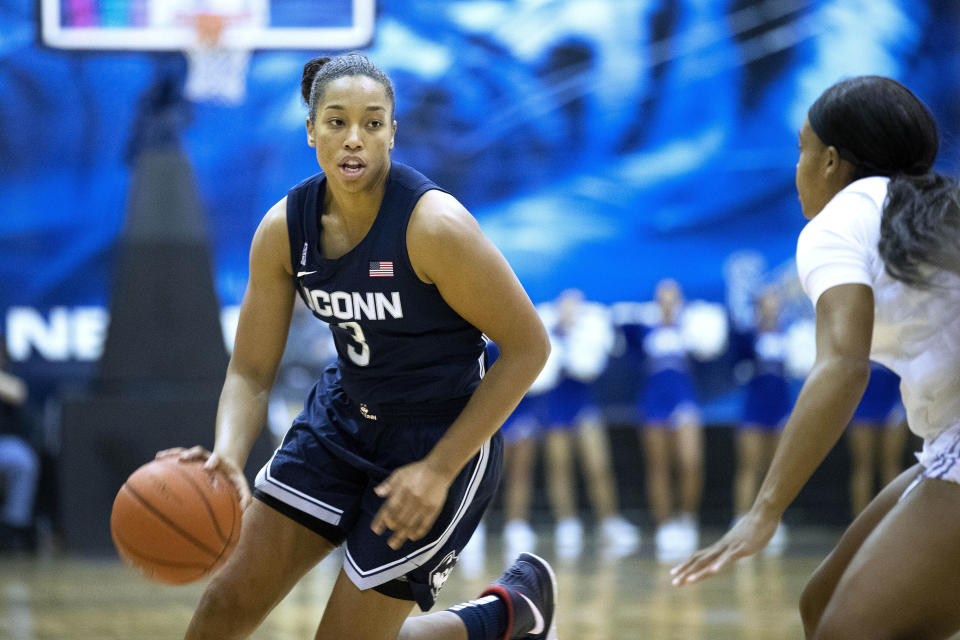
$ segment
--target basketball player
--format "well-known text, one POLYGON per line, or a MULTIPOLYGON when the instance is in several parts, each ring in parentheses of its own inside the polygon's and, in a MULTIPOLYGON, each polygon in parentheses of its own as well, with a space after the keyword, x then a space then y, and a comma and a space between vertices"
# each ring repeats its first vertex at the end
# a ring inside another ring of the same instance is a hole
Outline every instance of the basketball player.
POLYGON ((936 125, 929 111, 909 90, 887 77, 865 76, 844 80, 827 89, 813 104, 800 131, 800 153, 796 176, 802 211, 809 220, 798 241, 797 262, 802 285, 817 308, 817 357, 787 424, 775 457, 751 511, 722 539, 674 569, 674 585, 696 582, 761 549, 773 534, 781 515, 844 431, 868 382, 871 357, 901 376, 901 390, 911 430, 925 440, 919 462, 887 486, 855 520, 807 585, 800 606, 806 634, 813 638, 947 638, 960 628, 960 436, 960 188, 957 181, 932 171, 939 144, 936 125))
POLYGON ((535 556, 525 553, 477 600, 438 613, 407 619, 414 603, 429 610, 493 494, 499 477, 502 445, 498 429, 543 366, 549 351, 549 337, 511 268, 460 203, 415 170, 390 160, 396 129, 393 86, 385 74, 361 54, 312 59, 304 68, 301 91, 310 111, 305 127, 322 172, 300 183, 267 213, 253 238, 249 281, 219 408, 214 451, 171 451, 182 458, 206 457, 208 467, 226 470, 248 503, 238 548, 207 587, 185 637, 192 639, 246 638, 309 569, 343 543, 345 560, 315 635, 320 640, 555 638, 553 614, 556 587, 551 567, 535 556), (266 419, 267 399, 281 358, 296 294, 333 332, 339 360, 324 371, 278 450, 258 475, 252 499, 241 473, 251 446, 266 419), (499 344, 501 356, 485 375, 483 332, 499 344))

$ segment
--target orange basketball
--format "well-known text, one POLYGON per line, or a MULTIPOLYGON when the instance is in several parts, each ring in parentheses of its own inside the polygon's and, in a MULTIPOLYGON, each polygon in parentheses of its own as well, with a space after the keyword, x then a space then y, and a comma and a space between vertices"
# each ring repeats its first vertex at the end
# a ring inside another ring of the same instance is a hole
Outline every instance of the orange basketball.
POLYGON ((235 547, 240 535, 241 515, 238 492, 224 474, 203 469, 203 462, 180 462, 173 457, 151 461, 135 471, 120 489, 114 501, 110 521, 112 538, 121 558, 150 579, 170 584, 186 584, 197 580, 209 574, 226 560, 235 547))

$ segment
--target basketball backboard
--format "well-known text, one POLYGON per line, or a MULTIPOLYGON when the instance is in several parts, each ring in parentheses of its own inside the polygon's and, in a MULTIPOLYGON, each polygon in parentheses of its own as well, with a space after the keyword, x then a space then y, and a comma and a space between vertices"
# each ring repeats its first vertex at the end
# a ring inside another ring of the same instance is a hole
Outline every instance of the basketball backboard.
POLYGON ((227 16, 231 27, 223 33, 223 46, 250 49, 285 49, 330 50, 360 48, 370 43, 374 31, 375 0, 41 0, 42 37, 45 44, 54 48, 92 50, 174 51, 188 49, 197 37, 190 17, 199 14, 215 14, 227 16))

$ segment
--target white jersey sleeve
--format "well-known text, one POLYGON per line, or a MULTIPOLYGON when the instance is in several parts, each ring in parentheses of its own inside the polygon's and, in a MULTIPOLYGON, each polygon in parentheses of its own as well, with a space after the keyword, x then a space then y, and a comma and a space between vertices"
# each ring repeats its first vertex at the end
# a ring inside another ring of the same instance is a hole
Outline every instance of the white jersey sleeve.
POLYGON ((835 286, 845 284, 863 284, 872 287, 879 257, 878 252, 880 210, 875 200, 860 191, 843 191, 835 196, 820 213, 809 222, 799 236, 796 257, 797 266, 802 287, 815 306, 823 292, 835 286))
POLYGON ((874 321, 870 358, 893 370, 901 379, 901 392, 911 431, 929 442, 960 421, 960 311, 960 277, 948 272, 934 273, 936 285, 928 289, 914 288, 892 278, 886 273, 878 248, 883 203, 887 194, 888 178, 874 176, 854 182, 842 191, 805 227, 798 240, 797 265, 803 287, 814 303, 826 289, 840 284, 860 283, 872 286, 874 302, 874 321))

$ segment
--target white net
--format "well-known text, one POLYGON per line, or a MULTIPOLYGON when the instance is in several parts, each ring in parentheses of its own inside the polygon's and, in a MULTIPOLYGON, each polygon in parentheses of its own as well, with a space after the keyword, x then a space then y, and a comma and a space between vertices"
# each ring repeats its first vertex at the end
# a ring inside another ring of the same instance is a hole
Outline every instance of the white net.
POLYGON ((251 3, 238 0, 230 3, 203 3, 201 7, 181 14, 181 19, 191 27, 195 35, 193 43, 184 51, 188 64, 188 72, 184 95, 191 101, 232 106, 240 105, 246 97, 246 78, 252 52, 250 47, 243 44, 245 40, 241 36, 244 29, 264 24, 263 12, 252 8, 251 3))
POLYGON ((246 96, 246 78, 252 51, 221 46, 207 46, 199 45, 184 52, 188 62, 188 74, 184 92, 187 99, 196 102, 206 102, 232 106, 242 104, 246 96))

